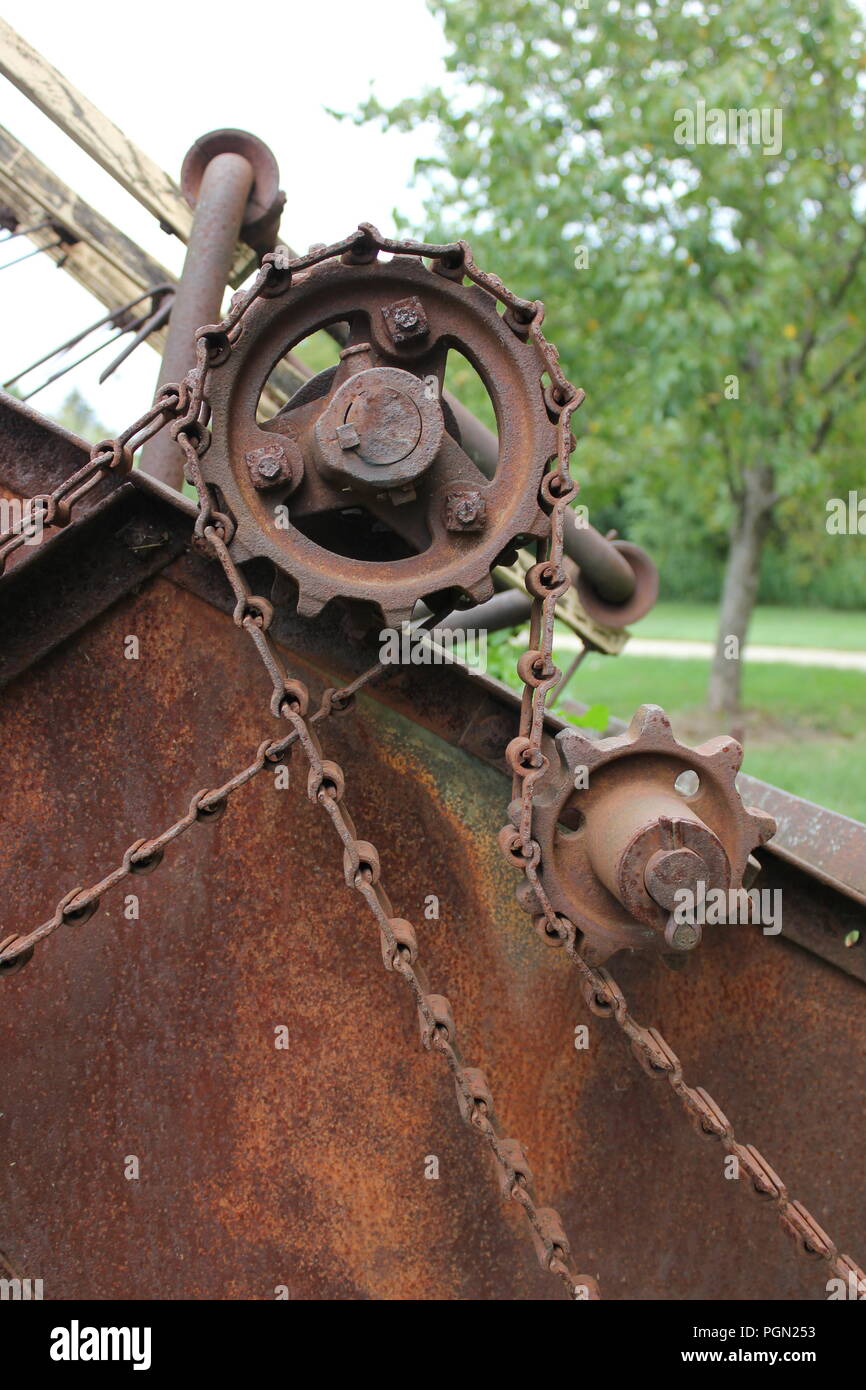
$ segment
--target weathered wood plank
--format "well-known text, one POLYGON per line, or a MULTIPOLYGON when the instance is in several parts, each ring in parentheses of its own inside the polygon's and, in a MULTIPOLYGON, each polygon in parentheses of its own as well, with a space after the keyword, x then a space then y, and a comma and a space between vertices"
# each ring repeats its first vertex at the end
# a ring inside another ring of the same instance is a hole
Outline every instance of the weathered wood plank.
MULTIPOLYGON (((175 181, 140 149, 83 94, 22 38, 4 19, 0 18, 0 72, 154 216, 166 230, 175 234, 185 243, 189 240, 193 214, 175 181)), ((249 248, 239 244, 230 280, 236 286, 249 274, 253 257, 249 248)))
MULTIPOLYGON (((50 258, 108 309, 115 309, 157 283, 177 283, 175 277, 69 189, 22 147, 25 158, 0 163, 0 201, 9 206, 23 225, 35 225, 48 213, 64 223, 70 232, 82 237, 76 244, 66 248, 49 247, 54 235, 48 230, 31 235, 32 243, 43 247, 50 258)), ((263 398, 268 412, 275 414, 305 378, 283 363, 273 375, 263 398)), ((149 344, 161 354, 166 334, 161 329, 150 337, 149 344)), ((16 141, 0 128, 0 151, 14 149, 16 141)), ((44 347, 52 346, 49 338, 44 347)))
POLYGON ((131 277, 140 288, 174 280, 174 276, 163 266, 82 199, 37 158, 14 136, 0 124, 0 168, 15 185, 41 212, 54 218, 78 238, 91 246, 123 276, 131 277))
MULTIPOLYGON (((113 260, 103 255, 100 248, 82 239, 71 247, 57 248, 49 245, 55 238, 49 229, 31 235, 29 241, 46 249, 44 253, 101 303, 107 309, 114 309, 131 300, 156 281, 136 274, 142 267, 134 265, 130 270, 118 267, 113 260)), ((48 211, 55 213, 9 176, 8 169, 0 168, 0 201, 9 206, 23 225, 36 225, 48 211)), ((164 330, 151 336, 150 343, 160 353, 164 342, 164 330)), ((43 314, 46 324, 45 350, 51 346, 50 309, 43 314)), ((175 278, 160 268, 163 279, 170 282, 175 278)))

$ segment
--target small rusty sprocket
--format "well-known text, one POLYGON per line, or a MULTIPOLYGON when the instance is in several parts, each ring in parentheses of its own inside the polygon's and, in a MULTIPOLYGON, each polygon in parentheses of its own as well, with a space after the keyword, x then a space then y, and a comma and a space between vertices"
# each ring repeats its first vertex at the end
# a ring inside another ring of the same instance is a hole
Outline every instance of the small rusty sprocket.
POLYGON ((209 392, 212 438, 201 462, 205 480, 219 491, 235 524, 232 552, 237 561, 264 555, 298 586, 298 612, 311 617, 336 596, 374 603, 390 625, 409 619, 418 599, 468 596, 478 603, 492 594, 491 571, 518 538, 546 536, 550 521, 537 500, 543 472, 556 447, 556 411, 545 397, 539 351, 499 310, 494 294, 435 272, 414 256, 400 255, 361 265, 327 261, 296 279, 285 296, 260 298, 249 310, 229 356, 212 371, 209 392), (492 479, 483 474, 462 446, 453 414, 442 397, 448 350, 460 352, 476 369, 493 403, 499 435, 499 461, 492 479), (274 419, 257 421, 260 395, 276 363, 311 333, 337 323, 349 324, 348 340, 337 367, 308 382, 274 419))
MULTIPOLYGON (((739 889, 753 850, 775 834, 776 824, 765 812, 744 806, 735 783, 744 750, 734 738, 720 735, 693 749, 676 741, 666 713, 659 706, 643 705, 624 733, 597 741, 572 728, 556 736, 552 760, 535 783, 532 834, 540 849, 539 880, 555 912, 568 919, 582 936, 582 955, 597 965, 622 948, 679 953, 696 945, 701 933, 678 927, 672 916, 677 890, 739 889)), ((517 890, 521 905, 536 917, 542 910, 530 881, 517 890)), ((519 803, 513 804, 512 819, 518 824, 519 803)))

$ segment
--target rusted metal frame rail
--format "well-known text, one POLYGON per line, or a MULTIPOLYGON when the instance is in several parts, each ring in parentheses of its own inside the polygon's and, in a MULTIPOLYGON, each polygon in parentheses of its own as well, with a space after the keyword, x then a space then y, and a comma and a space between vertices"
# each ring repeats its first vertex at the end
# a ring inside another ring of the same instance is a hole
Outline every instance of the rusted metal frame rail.
MULTIPOLYGON (((4 685, 157 571, 227 613, 233 605, 216 566, 188 548, 196 512, 195 504, 136 471, 125 480, 111 477, 83 503, 80 517, 38 548, 26 549, 0 585, 0 686, 4 685), (43 586, 46 597, 43 607, 50 623, 35 622, 25 597, 43 586)), ((780 824, 776 839, 758 854, 765 868, 761 886, 785 888, 782 935, 856 978, 866 981, 866 826, 742 774, 745 799, 772 812, 780 824), (846 948, 846 936, 859 930, 859 944, 846 948)), ((505 748, 514 731, 518 699, 505 685, 454 662, 397 668, 372 692, 376 699, 498 770, 506 772, 505 748)), ((0 490, 24 497, 49 490, 70 474, 88 452, 85 443, 16 400, 0 398, 0 490)), ((272 631, 280 645, 321 671, 323 684, 352 679, 377 660, 376 636, 347 635, 345 614, 331 606, 312 624, 287 611, 276 614, 272 631)), ((262 563, 248 567, 258 589, 266 589, 270 568, 262 563)), ((551 740, 566 724, 549 713, 544 727, 551 740)))

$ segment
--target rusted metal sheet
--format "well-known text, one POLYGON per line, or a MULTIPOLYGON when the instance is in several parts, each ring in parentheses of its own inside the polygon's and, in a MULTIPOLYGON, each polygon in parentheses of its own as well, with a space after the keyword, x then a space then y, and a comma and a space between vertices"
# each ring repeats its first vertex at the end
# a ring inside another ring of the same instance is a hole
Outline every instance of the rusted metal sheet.
POLYGON ((780 828, 774 847, 777 853, 794 865, 807 868, 812 875, 845 893, 861 905, 866 905, 866 851, 861 823, 839 813, 788 793, 751 776, 740 774, 737 781, 744 799, 774 816, 780 828))
MULTIPOLYGON (((47 419, 36 410, 0 390, 0 480, 5 488, 24 497, 32 497, 50 490, 80 467, 87 457, 89 447, 76 435, 47 419)), ((105 495, 117 485, 113 480, 107 480, 100 492, 82 502, 82 512, 86 512, 97 496, 105 495)))
MULTIPOLYGON (((4 1097, 3 1252, 15 1270, 46 1282, 46 1297, 271 1297, 284 1284, 293 1297, 468 1298, 555 1296, 525 1245, 513 1204, 501 1224, 483 1150, 455 1119, 450 1082, 423 1052, 405 1048, 418 1031, 414 1008, 381 971, 378 934, 363 923, 324 823, 306 798, 306 771, 296 765, 287 791, 267 771, 237 793, 224 817, 174 842, 155 876, 127 881, 87 924, 63 926, 23 971, 0 982, 8 1099, 4 1097)), ((325 751, 346 769, 360 834, 388 846, 382 868, 401 893, 394 910, 423 924, 422 951, 459 1012, 468 1049, 490 1079, 505 1125, 526 1141, 539 1188, 562 1215, 579 1267, 601 1278, 606 1297, 821 1297, 815 1273, 794 1262, 766 1212, 751 1211, 721 1174, 718 1150, 697 1140, 665 1087, 651 1088, 613 1029, 584 1012, 575 977, 525 923, 494 841, 508 796, 502 751, 516 729, 516 700, 495 683, 435 665, 401 670, 324 730, 325 751), (573 1048, 574 1023, 590 1023, 590 1049, 573 1048)), ((231 774, 274 729, 266 714, 267 679, 228 615, 236 601, 212 562, 183 552, 170 566, 100 600, 95 582, 75 641, 22 661, 0 707, 5 769, 2 831, 11 853, 4 872, 2 937, 38 922, 62 894, 101 875, 135 837, 158 832, 198 789, 231 774)), ((784 941, 740 926, 711 933, 682 974, 634 957, 618 958, 616 973, 636 1012, 663 1027, 689 1074, 708 1086, 742 1133, 767 1154, 843 1249, 859 1250, 866 1201, 848 1148, 861 1123, 849 1075, 864 1053, 861 983, 784 941)), ((8 593, 29 573, 35 598, 49 598, 52 566, 74 586, 82 554, 98 563, 127 525, 170 518, 182 548, 190 510, 153 482, 108 479, 82 503, 82 517, 21 562, 4 585, 8 593)), ((272 629, 290 668, 314 691, 369 664, 377 633, 333 609, 314 624, 280 610, 272 629)), ((806 923, 834 916, 832 889, 767 853, 764 873, 806 923)), ((32 412, 12 412, 31 442, 19 453, 13 431, 11 476, 39 475, 32 492, 56 485, 50 451, 32 412)), ((248 565, 247 580, 263 591, 270 567, 248 565)), ((80 464, 79 442, 68 436, 66 475, 80 464)), ((70 607, 58 578, 53 596, 60 624, 70 607)))
POLYGON ((773 853, 768 845, 757 854, 763 869, 756 886, 781 891, 783 904, 782 933, 789 940, 861 981, 866 982, 866 909, 856 900, 818 876, 802 863, 796 864, 776 848, 773 853))
POLYGON ((188 526, 182 514, 163 507, 128 484, 96 504, 79 524, 59 532, 49 541, 31 551, 22 547, 12 570, 0 587, 0 688, 52 648, 73 636, 87 623, 183 552, 188 544, 188 526))
MULTIPOLYGON (((378 948, 338 870, 331 843, 295 772, 288 791, 263 777, 242 791, 219 824, 200 827, 170 852, 159 872, 136 881, 141 920, 125 921, 121 895, 83 927, 62 929, 26 970, 3 983, 4 1149, 1 1247, 17 1269, 45 1280, 46 1297, 271 1297, 280 1283, 296 1298, 547 1298, 556 1295, 523 1242, 515 1211, 499 1224, 495 1193, 479 1183, 486 1160, 452 1113, 451 1086, 423 1051, 406 1061, 404 1035, 417 1032, 414 1011, 381 969, 378 948), (137 1181, 123 1177, 131 1154, 141 1162, 137 1181), (439 1179, 423 1176, 429 1154, 439 1159, 439 1179), (274 1048, 278 1026, 288 1026, 289 1049, 274 1048)), ((370 699, 354 713, 331 721, 325 744, 347 771, 362 834, 390 844, 385 868, 405 889, 396 910, 423 923, 423 947, 464 1018, 474 1054, 494 1083, 510 1126, 525 1138, 539 1184, 564 1216, 584 1268, 601 1276, 607 1298, 814 1298, 814 1274, 793 1260, 785 1238, 722 1177, 716 1150, 701 1143, 602 1020, 590 1019, 590 1049, 574 1051, 573 1024, 586 1020, 572 975, 527 926, 494 838, 508 784, 501 775, 370 699), (493 976, 499 1008, 486 1010, 481 987, 493 976), (429 894, 439 897, 439 919, 423 919, 429 894)), ((1 703, 5 770, 3 904, 15 903, 15 927, 37 920, 58 894, 95 874, 135 836, 152 832, 199 787, 233 769, 268 732, 259 666, 226 615, 160 576, 15 681, 1 703), (128 634, 140 636, 139 660, 123 659, 128 634)), ((863 1123, 850 1072, 863 1064, 862 985, 783 941, 736 929, 707 941, 682 974, 625 957, 616 973, 642 1013, 662 1023, 682 1057, 846 1248, 858 1249, 866 1219, 853 1142, 863 1123)), ((317 669, 298 659, 299 674, 318 689, 317 669)))

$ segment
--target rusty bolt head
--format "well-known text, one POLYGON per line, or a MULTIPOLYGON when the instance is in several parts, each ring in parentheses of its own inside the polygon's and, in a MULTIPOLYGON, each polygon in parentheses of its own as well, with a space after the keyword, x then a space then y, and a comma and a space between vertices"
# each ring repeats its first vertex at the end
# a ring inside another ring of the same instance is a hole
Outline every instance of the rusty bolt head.
POLYGON ((482 530, 486 519, 486 502, 479 491, 471 489, 449 493, 445 501, 445 524, 448 531, 463 532, 476 532, 482 530))
POLYGON ((419 299, 415 295, 383 307, 381 311, 389 334, 395 345, 399 346, 425 337, 429 331, 429 326, 425 312, 419 299))
POLYGON ((345 450, 356 448, 360 443, 360 435, 354 425, 345 423, 337 426, 335 432, 337 440, 341 448, 345 450))
POLYGON ((700 925, 686 922, 678 923, 671 916, 665 929, 664 936, 667 945, 675 951, 688 951, 693 949, 701 942, 702 930, 700 925))
POLYGON ((649 859, 644 874, 645 885, 652 898, 662 907, 672 910, 676 904, 676 894, 683 889, 695 895, 699 882, 709 880, 711 871, 703 858, 689 848, 682 846, 673 849, 656 851, 649 859))
POLYGON ((291 465, 286 449, 281 443, 275 441, 272 445, 261 446, 247 451, 244 457, 254 486, 261 490, 268 489, 290 480, 292 472, 291 465))

